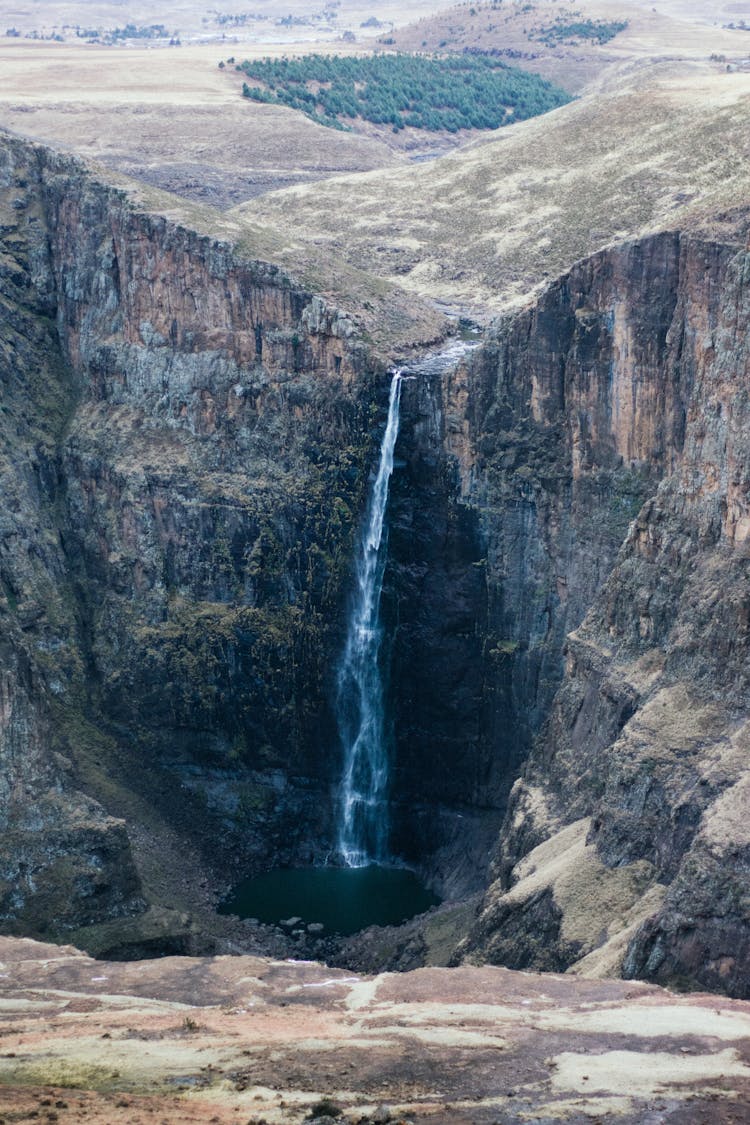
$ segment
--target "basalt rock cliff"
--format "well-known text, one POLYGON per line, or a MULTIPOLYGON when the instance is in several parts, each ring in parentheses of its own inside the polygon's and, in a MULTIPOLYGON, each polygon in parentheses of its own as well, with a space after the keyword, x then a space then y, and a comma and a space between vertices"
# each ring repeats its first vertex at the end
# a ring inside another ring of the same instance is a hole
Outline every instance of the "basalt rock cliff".
POLYGON ((488 525, 488 562, 502 596, 500 619, 513 645, 512 693, 531 754, 514 790, 494 861, 494 878, 477 921, 458 954, 518 967, 645 977, 678 986, 692 983, 745 996, 750 988, 748 869, 748 572, 750 544, 750 414, 748 410, 750 315, 747 222, 737 215, 733 235, 719 242, 669 231, 598 254, 550 286, 535 306, 502 324, 470 374, 448 390, 464 409, 449 442, 462 464, 465 492, 488 525))
POLYGON ((124 193, 99 182, 79 162, 6 138, 0 154, 2 305, 2 533, 0 544, 2 655, 0 922, 8 932, 68 934, 95 948, 94 927, 139 915, 137 949, 192 949, 186 906, 210 882, 274 862, 309 859, 331 845, 331 790, 339 770, 329 684, 341 640, 351 553, 387 381, 382 363, 365 347, 363 328, 273 264, 237 255, 231 246, 134 207, 124 193))
MULTIPOLYGON (((212 949, 204 918, 232 878, 279 863, 318 860, 330 849, 340 755, 330 699, 344 631, 354 542, 385 412, 388 364, 399 348, 374 348, 367 321, 273 262, 148 211, 71 160, 9 138, 0 149, 0 318, 2 497, 0 508, 0 925, 4 931, 70 940, 113 956, 212 949)), ((747 400, 750 262, 744 218, 735 214, 711 234, 663 232, 616 246, 574 266, 531 305, 494 325, 478 348, 453 364, 420 361, 404 384, 383 601, 394 737, 392 847, 457 897, 490 885, 478 916, 453 958, 594 974, 625 974, 748 994, 747 686, 750 417, 747 400)), ((413 339, 440 335, 438 319, 427 317, 413 339)))

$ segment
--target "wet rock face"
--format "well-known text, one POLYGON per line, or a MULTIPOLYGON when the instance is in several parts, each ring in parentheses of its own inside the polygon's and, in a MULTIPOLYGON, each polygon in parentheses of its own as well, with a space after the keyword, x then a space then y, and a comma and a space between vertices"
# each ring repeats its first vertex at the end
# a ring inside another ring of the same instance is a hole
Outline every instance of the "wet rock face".
POLYGON ((515 767, 504 732, 509 724, 507 689, 488 641, 488 598, 485 549, 476 511, 462 501, 454 459, 445 453, 442 402, 443 375, 424 372, 405 382, 402 394, 402 427, 397 452, 404 458, 394 474, 390 504, 389 559, 383 598, 383 613, 391 643, 391 709, 395 739, 393 781, 394 847, 398 854, 424 862, 426 857, 451 891, 463 893, 483 886, 492 836, 496 834, 515 767))
MULTIPOLYGON (((542 538, 547 559, 566 540, 574 549, 555 561, 570 608, 552 606, 551 621, 579 627, 568 639, 565 675, 512 800, 496 858, 497 881, 463 953, 480 957, 500 937, 499 927, 522 927, 542 889, 550 892, 550 925, 562 909, 561 935, 580 904, 570 894, 573 864, 588 864, 602 884, 612 887, 616 874, 646 864, 652 875, 618 898, 611 922, 572 952, 557 942, 560 964, 607 971, 748 993, 746 946, 750 916, 745 885, 747 834, 740 813, 746 781, 747 578, 748 458, 750 431, 744 386, 748 368, 748 255, 739 245, 721 246, 666 234, 639 246, 621 248, 584 263, 544 295, 538 308, 511 323, 499 338, 500 415, 511 392, 506 370, 523 386, 531 433, 548 424, 558 409, 560 446, 570 460, 564 513, 557 509, 542 538), (578 819, 589 825, 584 847, 556 866, 542 855, 578 819), (628 480, 639 483, 624 494, 645 500, 616 553, 613 513, 628 480), (525 334, 528 365, 506 363, 525 334), (553 311, 562 325, 551 335, 543 329, 553 311), (591 550, 604 571, 590 566, 591 550)), ((485 466, 463 453, 470 490, 485 466)), ((548 502, 550 490, 532 478, 537 515, 548 502)), ((525 684, 530 660, 519 653, 518 685, 525 684)))

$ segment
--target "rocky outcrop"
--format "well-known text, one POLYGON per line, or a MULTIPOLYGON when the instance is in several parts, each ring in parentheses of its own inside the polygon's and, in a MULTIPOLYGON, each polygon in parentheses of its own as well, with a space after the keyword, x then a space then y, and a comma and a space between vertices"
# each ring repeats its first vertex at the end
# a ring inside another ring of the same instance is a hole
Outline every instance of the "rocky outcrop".
POLYGON ((431 1125, 515 1125, 520 1120, 565 1121, 580 1125, 599 1119, 639 1125, 664 1111, 674 1120, 726 1123, 741 1121, 750 1090, 746 1048, 750 1027, 750 1006, 742 1001, 707 995, 675 996, 651 985, 609 981, 584 981, 474 966, 366 976, 306 962, 295 963, 244 956, 196 959, 174 957, 127 963, 93 961, 75 949, 5 938, 0 939, 0 1021, 4 1046, 0 1061, 0 1111, 11 1119, 85 1120, 100 1125, 124 1125, 151 1118, 177 1125, 255 1121, 374 1123, 420 1122, 431 1125))
POLYGON ((746 404, 750 310, 747 299, 748 255, 741 242, 723 245, 667 233, 604 253, 581 264, 549 289, 537 306, 501 326, 491 364, 496 377, 470 392, 462 428, 453 440, 470 497, 489 507, 514 488, 529 529, 511 539, 498 529, 501 587, 510 637, 520 642, 512 677, 520 709, 542 720, 552 695, 566 629, 564 678, 537 736, 522 780, 515 786, 495 862, 496 880, 461 955, 495 959, 534 968, 548 963, 587 972, 623 972, 676 984, 688 982, 748 995, 747 836, 742 814, 746 783, 748 457, 750 425, 746 404), (526 455, 520 464, 524 444, 504 438, 525 408, 526 455), (515 456, 515 479, 505 466, 515 456), (629 522, 621 550, 616 539, 629 522), (544 474, 539 449, 549 456, 544 474))
POLYGON ((101 805, 78 791, 71 782, 71 765, 65 741, 54 733, 44 702, 44 690, 37 679, 21 643, 3 645, 3 674, 0 689, 0 774, 2 850, 0 857, 0 924, 6 931, 37 934, 68 929, 136 913, 145 909, 130 851, 124 822, 106 814, 101 805))
POLYGON ((81 791, 74 761, 74 748, 54 718, 58 701, 79 691, 83 674, 75 596, 68 572, 59 514, 64 498, 58 459, 59 443, 69 417, 75 393, 72 374, 61 356, 53 321, 55 308, 40 198, 29 191, 29 167, 5 164, 3 168, 0 213, 2 223, 0 369, 2 396, 0 431, 0 589, 0 924, 5 931, 39 934, 141 912, 145 908, 123 821, 108 814, 99 802, 81 791))

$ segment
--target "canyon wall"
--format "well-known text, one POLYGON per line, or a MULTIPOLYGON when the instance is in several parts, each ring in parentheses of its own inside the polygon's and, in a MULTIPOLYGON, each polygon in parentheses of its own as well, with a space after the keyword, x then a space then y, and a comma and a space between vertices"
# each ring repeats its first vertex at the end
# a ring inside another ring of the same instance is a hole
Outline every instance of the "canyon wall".
POLYGON ((2 215, 0 373, 2 384, 0 458, 2 509, 0 540, 1 631, 0 716, 0 916, 4 929, 36 933, 39 916, 58 919, 62 928, 139 912, 145 909, 123 822, 77 786, 71 750, 53 714, 57 700, 79 687, 84 678, 75 595, 69 576, 59 517, 64 500, 59 465, 59 443, 69 419, 74 395, 73 377, 60 352, 54 318, 56 309, 40 198, 29 185, 34 172, 23 162, 11 168, 4 152, 2 175, 2 215))
MULTIPOLYGON (((191 915, 238 876, 276 864, 321 860, 330 848, 340 754, 331 707, 332 682, 343 639, 353 547, 385 414, 388 356, 374 352, 366 325, 278 267, 143 209, 69 159, 9 138, 0 147, 0 477, 0 928, 66 939, 111 954, 209 950, 211 940, 191 915)), ((479 347, 449 369, 424 362, 404 384, 383 599, 394 745, 392 847, 456 897, 490 883, 479 917, 454 956, 527 968, 644 976, 747 994, 748 862, 746 808, 750 426, 747 403, 750 262, 741 217, 724 239, 668 232, 620 245, 579 263, 527 308, 500 321, 479 347)))
MULTIPOLYGON (((611 570, 632 519, 679 456, 684 428, 685 372, 671 371, 666 341, 680 300, 680 237, 672 233, 594 257, 552 286, 532 308, 501 323, 482 345, 442 372, 428 362, 404 385, 400 453, 405 463, 394 477, 385 606, 393 639, 393 695, 399 835, 414 856, 444 848, 446 865, 474 871, 474 883, 486 877, 488 855, 512 785, 548 712, 562 678, 565 637, 579 624, 611 570), (651 299, 655 279, 659 278, 659 301, 651 299)), ((718 250, 714 270, 721 270, 722 250, 718 250)))
MULTIPOLYGON (((145 210, 71 160, 9 138, 2 147, 2 228, 6 292, 2 329, 8 477, 20 472, 23 495, 6 492, 1 611, 9 643, 2 667, 19 692, 21 652, 28 682, 8 761, 7 782, 19 798, 9 812, 2 927, 41 936, 67 936, 88 948, 118 955, 211 949, 205 923, 218 892, 240 877, 276 864, 321 861, 332 849, 341 752, 331 707, 352 578, 352 553, 384 419, 389 380, 386 361, 375 354, 366 316, 358 323, 277 267, 145 210), (64 814, 86 821, 64 849, 100 875, 89 891, 71 869, 54 867, 53 823, 44 806, 53 788, 64 814), (35 857, 24 884, 16 858, 33 846, 35 857), (35 789, 21 788, 32 761, 39 759, 35 789), (108 843, 93 855, 94 826, 108 843)), ((495 692, 482 658, 485 584, 480 542, 465 521, 454 468, 440 447, 439 381, 411 382, 402 444, 410 453, 396 475, 393 536, 412 556, 389 567, 385 600, 394 643, 391 701, 396 732, 392 848, 456 894, 483 887, 489 849, 507 798, 507 776, 490 786, 495 750, 472 706, 478 692, 495 692), (404 659, 421 681, 416 688, 399 673, 404 659), (437 599, 451 619, 432 619, 437 599), (465 753, 470 722, 473 766, 465 753)), ((429 314, 427 330, 441 331, 441 321, 429 314)))
POLYGON ((229 246, 137 209, 123 193, 96 181, 78 162, 8 138, 0 149, 0 211, 3 287, 1 316, 3 492, 0 566, 2 630, 2 842, 0 846, 0 920, 2 928, 40 935, 73 932, 78 940, 96 944, 93 928, 121 917, 146 915, 141 930, 186 929, 182 908, 200 888, 274 862, 307 860, 331 845, 331 792, 340 767, 329 683, 340 647, 352 548, 387 386, 384 364, 370 355, 354 322, 270 263, 243 259, 229 246))
POLYGON ((511 680, 518 717, 517 736, 531 747, 522 778, 515 786, 494 862, 494 877, 477 921, 457 956, 528 968, 645 976, 672 984, 693 983, 746 996, 750 910, 748 899, 747 777, 748 567, 750 432, 747 391, 750 329, 747 238, 741 231, 725 244, 670 232, 614 248, 581 263, 548 289, 532 308, 506 320, 468 373, 448 383, 446 408, 456 412, 445 438, 461 469, 465 495, 486 527, 490 584, 497 592, 498 632, 513 646, 511 680))
MULTIPOLYGON (((486 883, 489 856, 501 822, 511 782, 517 773, 517 763, 508 752, 506 729, 510 721, 506 676, 489 631, 489 604, 485 544, 476 510, 464 502, 454 458, 444 449, 445 417, 442 400, 445 372, 467 362, 468 353, 442 364, 436 357, 422 359, 412 377, 405 380, 402 392, 402 428, 398 449, 401 459, 393 478, 390 497, 388 558, 383 597, 383 615, 390 643, 390 705, 394 737, 392 794, 393 838, 396 851, 440 879, 440 887, 455 897, 483 889, 486 883)), ((454 345, 446 355, 459 353, 461 345, 454 345)))

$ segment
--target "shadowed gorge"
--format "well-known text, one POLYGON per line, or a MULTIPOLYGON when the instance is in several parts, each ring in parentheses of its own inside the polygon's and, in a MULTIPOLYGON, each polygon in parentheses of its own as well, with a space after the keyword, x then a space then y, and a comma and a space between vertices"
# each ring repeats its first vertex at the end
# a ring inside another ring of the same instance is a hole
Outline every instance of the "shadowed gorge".
POLYGON ((9 457, 30 467, 9 496, 3 568, 4 613, 9 639, 5 773, 10 792, 3 915, 8 930, 69 936, 95 950, 167 952, 214 948, 206 913, 226 883, 276 864, 321 861, 334 847, 336 800, 342 767, 333 708, 336 669, 343 649, 354 548, 387 409, 388 376, 383 362, 362 342, 363 328, 271 264, 241 258, 230 247, 132 207, 123 194, 98 183, 75 162, 10 139, 3 149, 5 264, 8 284, 6 370, 9 457), (68 834, 61 846, 88 873, 81 877, 55 851, 52 810, 68 834), (36 759, 14 748, 38 725, 36 759))
POLYGON ((437 957, 543 970, 632 975, 747 994, 744 796, 747 491, 747 219, 743 210, 722 217, 721 238, 671 230, 624 241, 578 262, 526 306, 488 327, 475 349, 437 342, 456 326, 392 303, 388 338, 373 339, 362 294, 344 309, 272 260, 145 210, 71 159, 7 138, 2 149, 3 540, 2 545, 4 836, 0 848, 0 916, 5 932, 63 939, 111 957, 249 949, 403 968, 425 962, 441 919, 450 919, 437 957), (393 731, 388 790, 388 841, 366 840, 367 857, 406 861, 450 902, 427 920, 360 953, 217 916, 213 908, 232 883, 275 867, 321 864, 343 839, 336 821, 343 761, 335 714, 336 676, 345 649, 356 546, 393 414, 390 364, 406 358, 387 512, 380 506, 388 556, 377 557, 382 708, 393 731), (486 891, 478 916, 451 908, 486 891), (410 331, 419 355, 405 356, 410 331))
MULTIPOLYGON (((59 747, 57 758, 41 745, 40 758, 59 763, 54 781, 41 772, 30 780, 42 793, 56 783, 64 821, 68 791, 82 788, 142 830, 140 880, 156 877, 155 864, 177 862, 181 836, 210 862, 249 864, 261 856, 291 857, 331 834, 325 819, 337 763, 319 759, 319 744, 336 739, 325 680, 329 652, 340 645, 340 605, 361 499, 362 464, 369 456, 374 372, 346 342, 348 325, 271 266, 236 264, 228 248, 129 209, 123 198, 85 178, 81 168, 12 142, 4 150, 9 212, 13 218, 5 261, 12 278, 9 328, 28 348, 25 364, 7 350, 7 387, 21 386, 35 369, 40 344, 50 371, 40 390, 61 413, 56 434, 46 439, 47 404, 28 408, 23 463, 30 466, 14 511, 29 551, 6 550, 3 574, 8 624, 18 635, 19 673, 8 685, 11 739, 25 679, 38 678, 29 721, 47 725, 59 747), (317 816, 324 820, 306 835, 304 826, 317 816), (11 206, 21 190, 23 207, 11 206)), ((90 831, 110 832, 118 883, 130 870, 130 903, 97 892, 77 912, 73 895, 71 927, 144 909, 122 821, 109 821, 95 803, 90 831)), ((43 883, 58 876, 44 854, 18 902, 6 904, 8 919, 28 916, 41 931, 61 921, 43 883)), ((10 777, 29 769, 28 756, 9 753, 10 777)), ((46 847, 30 825, 29 847, 46 847)), ((59 894, 70 895, 70 881, 61 877, 59 894)))

